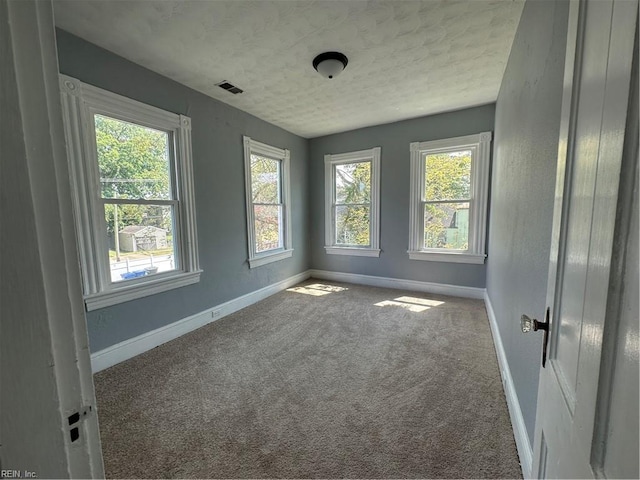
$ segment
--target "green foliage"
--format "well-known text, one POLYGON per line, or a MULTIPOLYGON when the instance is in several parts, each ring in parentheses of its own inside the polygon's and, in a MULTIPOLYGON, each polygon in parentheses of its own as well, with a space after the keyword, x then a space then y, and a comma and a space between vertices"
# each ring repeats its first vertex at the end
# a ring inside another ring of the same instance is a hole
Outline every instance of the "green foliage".
POLYGON ((468 203, 444 203, 440 204, 425 204, 425 232, 424 245, 428 248, 441 248, 465 250, 468 248, 468 203))
POLYGON ((252 199, 253 203, 276 204, 280 203, 280 167, 281 161, 259 156, 251 154, 251 171, 252 199))
MULTIPOLYGON (((170 137, 167 133, 100 115, 95 115, 96 144, 102 197, 106 199, 172 199, 169 169, 169 143, 170 137)), ((163 206, 120 204, 117 211, 118 231, 129 225, 148 225, 172 231, 171 208, 163 206)), ((107 203, 104 208, 108 234, 113 236, 115 228, 115 205, 107 203)))
POLYGON ((251 154, 251 188, 254 213, 255 245, 256 251, 260 252, 282 247, 281 230, 282 217, 281 196, 281 161, 251 154))
POLYGON ((255 244, 256 252, 261 252, 281 247, 281 238, 280 225, 282 217, 282 210, 280 206, 276 205, 254 205, 255 244))
MULTIPOLYGON (((425 201, 456 200, 468 200, 470 196, 471 152, 467 151, 448 153, 432 154, 425 156, 425 201)), ((456 213, 460 210, 468 210, 469 203, 431 203, 425 205, 424 236, 424 245, 428 248, 446 248, 466 250, 468 246, 468 225, 459 225, 456 213), (463 229, 459 234, 452 229, 459 229, 463 229)), ((467 215, 463 215, 459 218, 469 219, 467 215)))
POLYGON ((371 190, 371 162, 360 162, 335 166, 336 212, 336 244, 366 246, 370 245, 370 212, 371 190))
POLYGON ((103 198, 170 199, 169 155, 168 150, 169 134, 160 131, 99 115, 95 115, 95 126, 98 161, 103 198))

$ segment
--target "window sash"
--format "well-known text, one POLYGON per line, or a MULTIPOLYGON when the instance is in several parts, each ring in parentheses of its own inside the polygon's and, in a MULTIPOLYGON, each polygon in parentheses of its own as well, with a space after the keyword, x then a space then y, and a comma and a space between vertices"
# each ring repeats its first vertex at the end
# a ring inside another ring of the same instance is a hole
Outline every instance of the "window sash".
POLYGON ((255 155, 276 162, 277 167, 276 178, 276 186, 277 202, 272 203, 266 202, 257 202, 253 201, 254 197, 253 183, 254 175, 253 167, 254 167, 253 163, 251 164, 250 173, 249 172, 250 178, 251 198, 253 204, 277 204, 282 203, 283 191, 282 193, 283 173, 283 159, 273 158, 269 156, 257 153, 253 149, 251 152, 251 156, 255 155))
POLYGON ((471 197, 467 198, 450 200, 431 200, 433 201, 423 200, 420 202, 423 204, 431 204, 462 203, 468 203, 472 202, 472 201, 471 197))
POLYGON ((260 203, 254 202, 253 205, 256 206, 284 206, 284 204, 282 203, 260 203))
POLYGON ((470 242, 472 221, 471 223, 472 203, 468 200, 464 200, 459 202, 443 201, 421 202, 422 208, 422 232, 421 239, 423 251, 435 252, 439 251, 454 252, 467 253, 472 251, 470 242), (427 235, 427 226, 424 222, 427 213, 426 208, 429 205, 449 205, 454 203, 468 204, 469 215, 467 223, 468 223, 467 228, 468 235, 467 242, 467 249, 438 247, 429 247, 425 245, 425 239, 427 235))
POLYGON ((471 217, 475 215, 474 202, 474 195, 476 179, 476 174, 477 148, 476 144, 471 146, 466 145, 447 148, 443 148, 421 152, 420 177, 420 193, 422 191, 419 209, 423 212, 420 216, 419 227, 422 233, 417 240, 417 243, 420 251, 429 252, 469 252, 473 251, 472 239, 475 232, 473 231, 475 223, 471 217), (427 156, 445 153, 457 153, 464 151, 471 151, 470 193, 469 198, 455 199, 430 200, 425 197, 427 177, 426 160, 427 156), (451 204, 453 203, 469 203, 469 227, 468 225, 469 237, 468 248, 465 250, 446 248, 427 247, 425 244, 426 226, 424 222, 424 214, 426 205, 445 204, 451 204))
POLYGON ((333 239, 334 245, 342 247, 365 248, 371 248, 371 240, 373 235, 371 217, 371 202, 366 203, 336 203, 332 205, 332 213, 334 233, 334 237, 333 239), (339 207, 367 207, 369 210, 368 220, 369 228, 369 242, 365 245, 360 244, 344 243, 338 241, 338 224, 337 211, 339 207))
POLYGON ((125 204, 148 205, 152 206, 155 205, 178 206, 181 202, 178 200, 153 200, 139 199, 117 198, 106 198, 102 197, 98 200, 104 204, 125 204))
MULTIPOLYGON (((337 170, 337 166, 350 165, 356 165, 362 163, 368 163, 371 170, 373 167, 373 163, 372 159, 362 159, 364 160, 335 162, 332 164, 333 171, 332 197, 333 201, 332 207, 333 229, 333 245, 340 247, 365 248, 371 248, 371 240, 373 235, 371 218, 372 212, 371 206, 372 204, 371 199, 369 202, 361 203, 336 203, 338 186, 337 183, 338 179, 337 170), (342 243, 338 241, 338 223, 337 213, 338 207, 357 207, 360 206, 369 208, 368 222, 369 226, 369 243, 365 245, 346 243, 342 243)), ((372 185, 370 180, 369 185, 370 193, 372 185)))
MULTIPOLYGON (((345 161, 337 162, 333 163, 333 176, 332 195, 333 203, 336 205, 350 205, 348 202, 340 203, 337 202, 338 190, 338 179, 339 175, 337 173, 338 167, 348 165, 369 164, 370 174, 370 179, 368 187, 370 192, 369 196, 371 197, 371 177, 373 166, 373 159, 362 159, 364 160, 350 161, 345 161)), ((353 205, 358 204, 354 202, 353 205)), ((367 203, 371 204, 371 201, 367 203)))
MULTIPOLYGON (((259 240, 257 236, 258 219, 254 216, 253 220, 254 228, 254 251, 256 255, 262 255, 277 251, 284 249, 283 235, 284 229, 284 220, 283 216, 284 206, 282 202, 282 159, 273 158, 267 155, 262 155, 252 150, 250 155, 254 155, 276 162, 277 167, 276 178, 276 192, 277 202, 252 202, 255 211, 255 206, 278 206, 278 246, 272 248, 261 250, 258 248, 259 240)), ((253 181, 255 173, 254 173, 253 164, 250 172, 251 188, 251 198, 254 198, 253 181)))
POLYGON ((373 233, 372 229, 371 218, 371 203, 364 203, 362 204, 337 204, 333 206, 333 213, 332 211, 334 226, 334 245, 338 247, 365 248, 371 248, 372 238, 373 233), (345 242, 339 242, 338 238, 339 234, 338 223, 338 216, 337 212, 339 207, 345 207, 349 208, 356 207, 366 207, 369 213, 368 216, 368 222, 369 242, 366 244, 349 243, 345 242))
MULTIPOLYGON (((106 241, 108 237, 106 223, 104 206, 109 205, 129 205, 152 206, 171 206, 172 222, 173 251, 174 259, 174 268, 169 272, 183 272, 182 266, 184 263, 183 256, 180 214, 180 202, 176 200, 147 200, 107 199, 101 198, 102 208, 101 215, 103 230, 99 233, 104 240, 105 249, 97 260, 105 263, 104 267, 109 273, 107 280, 110 285, 121 285, 126 282, 132 282, 132 279, 121 280, 114 282, 111 275, 111 264, 108 253, 110 249, 106 241)), ((114 234, 119 234, 115 231, 114 234)))
POLYGON ((432 201, 436 202, 452 201, 452 202, 457 200, 450 198, 442 198, 435 200, 430 200, 426 197, 426 193, 428 170, 426 165, 428 156, 443 154, 449 154, 466 152, 470 152, 471 156, 469 187, 470 198, 473 198, 474 178, 474 164, 476 161, 476 156, 477 148, 473 147, 466 147, 459 148, 455 147, 452 148, 432 150, 424 152, 422 156, 421 175, 422 181, 421 185, 422 187, 422 191, 421 195, 422 201, 432 201))
MULTIPOLYGON (((102 254, 106 261, 109 271, 109 280, 112 287, 119 286, 132 282, 148 280, 148 274, 141 277, 122 278, 122 275, 114 281, 114 264, 118 263, 126 265, 126 273, 130 273, 130 263, 139 263, 138 268, 132 267, 134 271, 143 269, 147 266, 153 266, 154 254, 149 254, 150 265, 145 265, 147 262, 140 258, 129 259, 126 253, 123 260, 117 260, 113 263, 109 254, 111 250, 107 244, 107 251, 102 254)), ((177 271, 181 271, 181 265, 180 246, 179 242, 180 236, 175 227, 176 219, 176 209, 172 206, 168 206, 171 210, 171 221, 172 225, 171 229, 172 239, 172 253, 155 254, 156 261, 162 262, 162 257, 168 256, 167 260, 172 264, 170 269, 163 268, 163 271, 153 273, 154 278, 160 275, 172 275, 177 271)), ((122 239, 118 237, 119 248, 120 255, 127 252, 123 249, 122 239)), ((135 238, 130 241, 135 243, 139 248, 138 238, 135 238)), ((145 251, 144 249, 140 251, 139 255, 144 255, 145 251)), ((150 226, 148 225, 141 225, 144 227, 150 226)), ((120 203, 115 205, 124 205, 120 203)), ((114 236, 116 235, 114 230, 114 236)))
POLYGON ((380 157, 381 147, 376 147, 371 149, 341 154, 326 154, 324 158, 325 164, 325 251, 329 254, 349 255, 378 257, 380 253, 379 246, 379 205, 380 157), (344 165, 360 164, 361 163, 368 163, 370 168, 369 193, 369 202, 337 202, 337 167, 344 165), (338 207, 368 207, 368 225, 369 241, 368 245, 338 243, 337 211, 338 207))
MULTIPOLYGON (((278 238, 276 247, 262 250, 258 248, 259 241, 257 237, 254 240, 254 250, 257 255, 261 255, 276 251, 283 250, 284 246, 283 238, 284 234, 284 204, 280 203, 253 203, 254 211, 256 206, 278 207, 277 211, 278 213, 278 238)), ((258 220, 254 215, 254 232, 257 232, 258 220)))
MULTIPOLYGON (((96 171, 100 187, 97 191, 99 197, 104 199, 120 197, 103 197, 101 185, 104 179, 100 173, 98 153, 97 137, 95 123, 95 118, 97 115, 121 122, 148 129, 157 131, 167 135, 168 170, 169 184, 168 192, 171 200, 178 199, 178 169, 176 159, 177 142, 176 141, 176 129, 160 128, 144 121, 144 119, 133 119, 130 117, 114 114, 102 108, 93 107, 88 109, 92 120, 93 127, 90 132, 91 138, 91 144, 95 149, 96 171)), ((122 178, 112 183, 119 183, 134 182, 139 179, 122 178)), ((168 199, 156 198, 152 197, 147 200, 166 200, 168 199)), ((137 197, 121 197, 127 198, 144 200, 143 198, 137 197)))
MULTIPOLYGON (((276 189, 277 198, 277 202, 258 202, 252 201, 253 205, 282 205, 282 159, 277 159, 271 158, 264 155, 259 155, 262 157, 267 158, 270 160, 277 162, 276 189)), ((250 173, 251 187, 251 198, 254 199, 253 183, 254 173, 252 168, 250 173)), ((252 156, 254 153, 252 150, 252 156)))
POLYGON ((92 158, 94 182, 98 186, 94 189, 97 198, 94 204, 95 215, 94 230, 96 234, 95 244, 98 250, 95 260, 99 276, 100 290, 105 291, 128 284, 142 283, 150 279, 144 277, 113 282, 111 272, 111 267, 108 254, 109 248, 104 206, 108 204, 121 205, 164 205, 173 207, 173 235, 175 268, 169 272, 164 272, 163 274, 185 273, 182 267, 185 263, 181 232, 183 227, 180 215, 181 205, 178 188, 178 170, 176 160, 176 146, 177 129, 158 128, 151 125, 143 119, 135 119, 112 114, 110 110, 89 106, 88 111, 92 121, 89 135, 92 149, 90 157, 92 158), (118 198, 102 197, 100 170, 98 160, 97 138, 94 120, 96 115, 100 115, 136 125, 168 133, 169 179, 171 199, 118 198))

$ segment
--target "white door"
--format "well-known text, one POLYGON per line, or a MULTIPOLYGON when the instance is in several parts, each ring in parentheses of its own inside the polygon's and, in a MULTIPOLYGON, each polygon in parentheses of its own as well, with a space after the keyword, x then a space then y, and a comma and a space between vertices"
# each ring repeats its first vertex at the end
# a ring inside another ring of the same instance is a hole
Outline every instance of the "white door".
MULTIPOLYGON (((632 193, 637 173, 637 146, 634 157, 628 154, 624 144, 637 138, 637 127, 627 129, 630 83, 638 14, 638 0, 574 0, 570 7, 552 244, 547 297, 549 309, 548 349, 545 368, 541 368, 534 445, 533 476, 537 478, 608 478, 638 474, 638 443, 625 446, 636 451, 618 452, 618 461, 611 467, 605 461, 610 428, 612 382, 616 367, 613 360, 617 348, 638 348, 618 344, 616 324, 621 316, 616 314, 625 282, 616 267, 627 259, 626 248, 633 249, 633 241, 620 241, 621 232, 628 228, 630 208, 634 201, 632 193)), ((638 409, 637 378, 629 378, 631 391, 627 397, 627 408, 638 409)), ((637 434, 637 414, 634 424, 617 426, 637 434)), ((632 86, 637 90, 637 75, 632 86)), ((637 305, 637 290, 632 294, 637 305)))

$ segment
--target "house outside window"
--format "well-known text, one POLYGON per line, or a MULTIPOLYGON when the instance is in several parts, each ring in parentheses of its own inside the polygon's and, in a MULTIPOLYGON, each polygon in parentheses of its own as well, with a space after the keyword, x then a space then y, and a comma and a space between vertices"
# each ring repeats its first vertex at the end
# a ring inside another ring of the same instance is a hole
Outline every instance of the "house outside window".
POLYGON ((245 181, 245 189, 246 195, 249 266, 252 268, 291 257, 293 253, 291 227, 290 188, 290 150, 275 147, 256 141, 244 135, 245 181))
POLYGON ((433 141, 411 143, 410 232, 408 255, 411 259, 447 262, 483 264, 485 260, 485 249, 491 132, 484 132, 479 134, 433 141))
POLYGON ((189 117, 165 111, 89 85, 61 74, 60 84, 72 184, 74 212, 79 243, 85 302, 88 311, 198 282, 200 274, 198 258, 193 190, 191 147, 191 122, 189 117))
POLYGON ((325 250, 327 254, 379 257, 380 252, 379 243, 379 217, 380 161, 381 147, 376 147, 371 149, 340 154, 325 154, 325 250))

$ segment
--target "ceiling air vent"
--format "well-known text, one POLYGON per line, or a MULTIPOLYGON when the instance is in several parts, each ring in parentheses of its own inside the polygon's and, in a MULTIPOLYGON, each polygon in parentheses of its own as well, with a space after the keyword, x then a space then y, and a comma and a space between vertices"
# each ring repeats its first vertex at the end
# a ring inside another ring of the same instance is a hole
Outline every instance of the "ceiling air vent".
POLYGON ((243 90, 229 83, 226 80, 216 85, 223 89, 228 91, 233 94, 236 94, 243 93, 243 90))

